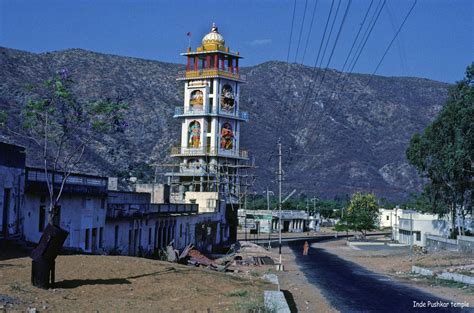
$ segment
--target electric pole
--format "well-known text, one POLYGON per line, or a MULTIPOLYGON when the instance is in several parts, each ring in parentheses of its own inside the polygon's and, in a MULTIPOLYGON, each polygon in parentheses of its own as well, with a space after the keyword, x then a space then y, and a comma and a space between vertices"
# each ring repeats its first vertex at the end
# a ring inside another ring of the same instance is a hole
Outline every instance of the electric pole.
MULTIPOLYGON (((314 196, 311 200, 313 203, 313 222, 314 222, 314 218, 316 213, 315 206, 317 200, 318 202, 319 198, 315 197, 314 196)), ((316 228, 316 224, 317 223, 313 223, 315 232, 316 231, 320 231, 319 230, 321 219, 321 215, 319 211, 318 213, 318 223, 316 228)))
POLYGON ((310 224, 309 219, 309 199, 306 199, 306 203, 307 217, 306 225, 307 229, 307 236, 309 236, 309 231, 310 233, 309 226, 309 222, 310 224))
POLYGON ((268 185, 265 192, 266 193, 267 203, 267 210, 270 215, 269 228, 268 244, 268 248, 266 249, 270 250, 271 248, 271 235, 273 228, 273 214, 274 213, 270 212, 270 206, 269 195, 271 192, 274 196, 274 193, 273 192, 268 190, 268 185))
POLYGON ((278 148, 279 168, 278 172, 279 194, 279 224, 278 222, 279 228, 279 261, 278 270, 283 271, 282 258, 281 250, 282 246, 282 238, 281 233, 282 229, 281 225, 282 217, 282 211, 281 213, 282 207, 282 157, 281 142, 281 138, 279 138, 278 143, 278 148))

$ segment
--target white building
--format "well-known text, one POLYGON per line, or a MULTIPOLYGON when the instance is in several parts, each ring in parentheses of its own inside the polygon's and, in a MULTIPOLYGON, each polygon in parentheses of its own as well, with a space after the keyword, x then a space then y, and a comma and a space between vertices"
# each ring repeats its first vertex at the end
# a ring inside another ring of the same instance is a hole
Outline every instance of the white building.
POLYGON ((216 246, 222 245, 228 241, 228 231, 225 226, 226 222, 224 212, 199 212, 199 204, 150 203, 150 193, 144 193, 117 191, 109 191, 108 193, 105 243, 104 247, 105 251, 117 254, 136 255, 144 256, 152 254, 165 247, 172 242, 175 248, 181 249, 190 243, 201 250, 210 252, 216 246))
POLYGON ((386 209, 382 208, 380 209, 379 210, 379 227, 382 228, 392 228, 394 223, 395 211, 395 209, 386 209))
MULTIPOLYGON (((108 179, 103 177, 79 174, 69 176, 64 187, 59 203, 60 208, 55 223, 70 233, 64 244, 65 248, 76 249, 92 253, 101 252, 103 247, 106 210, 107 186, 108 179)), ((39 168, 26 168, 25 183, 25 200, 22 208, 23 216, 23 236, 26 241, 38 243, 44 228, 48 222, 49 198, 44 170, 39 168)), ((54 179, 56 188, 59 188, 59 183, 62 179, 62 174, 49 171, 49 182, 54 179)))
POLYGON ((451 225, 450 220, 446 217, 441 217, 437 214, 426 214, 408 210, 398 210, 393 212, 393 216, 396 220, 392 231, 394 239, 403 244, 411 244, 421 246, 426 246, 426 235, 434 235, 446 238, 449 236, 451 225))

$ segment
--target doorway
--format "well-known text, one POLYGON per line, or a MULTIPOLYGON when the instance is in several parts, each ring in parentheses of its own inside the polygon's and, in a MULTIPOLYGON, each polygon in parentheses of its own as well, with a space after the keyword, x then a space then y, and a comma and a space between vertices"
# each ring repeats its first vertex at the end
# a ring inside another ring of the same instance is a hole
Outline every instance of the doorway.
POLYGON ((10 199, 10 195, 11 189, 7 188, 4 189, 3 205, 2 224, 2 234, 4 238, 8 238, 8 227, 9 215, 10 199))

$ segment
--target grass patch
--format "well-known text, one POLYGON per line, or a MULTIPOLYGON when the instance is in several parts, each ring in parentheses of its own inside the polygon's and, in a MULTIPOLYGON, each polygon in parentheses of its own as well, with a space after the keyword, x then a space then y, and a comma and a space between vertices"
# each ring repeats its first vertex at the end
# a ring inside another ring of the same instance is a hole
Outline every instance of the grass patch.
POLYGON ((248 299, 250 300, 239 302, 235 304, 235 308, 238 312, 253 313, 276 313, 276 309, 272 307, 268 308, 264 305, 263 300, 252 299, 248 299))
POLYGON ((248 291, 246 290, 236 290, 234 291, 233 291, 227 294, 227 296, 232 297, 246 297, 248 295, 248 291))
POLYGON ((470 285, 459 282, 454 281, 452 280, 448 280, 436 278, 432 278, 428 277, 427 281, 433 285, 444 287, 454 288, 463 289, 467 290, 469 293, 473 293, 474 295, 474 287, 470 286, 470 285))

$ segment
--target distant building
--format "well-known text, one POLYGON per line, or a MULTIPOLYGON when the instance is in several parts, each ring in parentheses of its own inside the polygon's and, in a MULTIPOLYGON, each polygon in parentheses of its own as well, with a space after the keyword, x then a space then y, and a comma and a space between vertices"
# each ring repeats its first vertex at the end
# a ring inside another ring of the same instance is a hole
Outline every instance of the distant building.
MULTIPOLYGON (((279 225, 279 210, 274 210, 270 211, 266 210, 250 210, 238 209, 239 224, 242 228, 255 229, 260 232, 266 233, 270 230, 272 232, 277 232, 279 225)), ((282 218, 281 228, 282 226, 282 232, 302 232, 309 229, 310 220, 306 211, 286 210, 282 210, 281 214, 282 218)))
POLYGON ((396 217, 397 219, 397 228, 398 230, 395 234, 395 240, 401 243, 408 244, 412 244, 420 246, 426 246, 426 235, 434 235, 446 238, 449 236, 451 225, 447 217, 441 217, 437 214, 425 214, 407 210, 398 210, 399 212, 396 217))
POLYGON ((380 210, 379 208, 379 227, 382 228, 389 228, 393 227, 394 215, 394 210, 381 208, 380 210))

